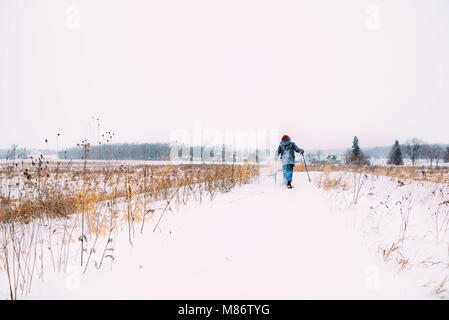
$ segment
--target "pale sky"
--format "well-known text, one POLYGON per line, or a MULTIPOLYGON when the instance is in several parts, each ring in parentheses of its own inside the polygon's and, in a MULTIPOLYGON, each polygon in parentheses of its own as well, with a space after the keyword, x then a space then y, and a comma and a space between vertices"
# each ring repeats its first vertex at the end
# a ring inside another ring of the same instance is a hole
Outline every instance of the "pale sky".
POLYGON ((7 148, 14 144, 24 147, 46 147, 44 139, 49 139, 49 147, 56 148, 56 135, 60 132, 59 147, 73 146, 85 138, 93 140, 97 131, 96 118, 100 118, 101 131, 114 131, 116 142, 166 142, 173 131, 179 129, 192 130, 193 121, 201 121, 204 129, 278 129, 281 134, 289 134, 303 149, 350 148, 354 134, 358 136, 362 146, 392 145, 394 141, 417 137, 428 142, 449 143, 449 3, 445 0, 338 0, 250 0, 141 0, 0 0, 0 148, 7 148))

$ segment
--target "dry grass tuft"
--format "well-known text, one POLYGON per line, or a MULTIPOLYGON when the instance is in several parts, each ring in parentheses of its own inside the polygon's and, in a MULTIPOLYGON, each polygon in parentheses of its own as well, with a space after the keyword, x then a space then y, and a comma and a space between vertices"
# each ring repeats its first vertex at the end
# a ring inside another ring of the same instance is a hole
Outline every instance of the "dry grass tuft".
MULTIPOLYGON (((426 167, 424 166, 365 166, 343 165, 309 165, 308 167, 309 171, 322 172, 352 172, 360 170, 366 174, 377 176, 384 176, 396 178, 400 180, 404 180, 425 181, 444 184, 449 184, 449 167, 445 166, 426 167)), ((294 171, 299 172, 304 172, 306 167, 302 164, 294 167, 294 171)))

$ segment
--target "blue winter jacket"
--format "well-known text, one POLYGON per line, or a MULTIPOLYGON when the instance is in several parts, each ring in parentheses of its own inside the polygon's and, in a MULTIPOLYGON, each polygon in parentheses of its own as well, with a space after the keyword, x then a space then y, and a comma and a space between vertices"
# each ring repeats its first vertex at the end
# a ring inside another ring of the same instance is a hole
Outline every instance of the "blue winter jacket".
POLYGON ((278 156, 280 156, 282 163, 282 165, 295 164, 295 151, 302 154, 304 153, 304 150, 298 147, 295 143, 290 140, 290 138, 285 138, 287 139, 282 140, 278 148, 278 153, 277 151, 278 156))

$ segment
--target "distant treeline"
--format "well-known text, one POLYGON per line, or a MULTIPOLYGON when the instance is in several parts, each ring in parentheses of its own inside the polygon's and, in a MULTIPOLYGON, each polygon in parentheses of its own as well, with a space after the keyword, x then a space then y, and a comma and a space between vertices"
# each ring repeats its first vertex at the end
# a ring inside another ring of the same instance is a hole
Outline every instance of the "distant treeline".
MULTIPOLYGON (((168 160, 170 153, 170 145, 166 143, 147 143, 141 144, 133 143, 135 144, 127 143, 117 143, 115 144, 90 146, 87 153, 87 160, 156 160, 154 161, 168 160)), ((75 160, 80 159, 84 159, 85 150, 81 147, 76 147, 64 150, 63 150, 58 153, 59 159, 71 159, 75 160)))
MULTIPOLYGON (((83 144, 59 151, 48 149, 35 149, 19 148, 15 144, 9 149, 0 149, 0 159, 28 159, 40 154, 47 156, 56 156, 60 159, 71 160, 81 160, 85 157, 89 160, 134 160, 165 161, 169 160, 172 146, 167 143, 116 143, 112 144, 90 145, 86 148, 83 144)), ((234 158, 238 161, 262 162, 273 157, 269 150, 258 150, 254 151, 240 150, 234 152, 232 147, 223 145, 212 149, 199 146, 191 147, 183 146, 183 150, 179 150, 177 159, 185 161, 208 161, 215 158, 211 161, 221 161, 226 158, 228 162, 234 158), (225 149, 227 153, 225 158, 225 149)), ((413 164, 418 160, 429 160, 431 165, 440 161, 449 162, 449 145, 443 144, 428 144, 416 138, 407 141, 403 144, 397 143, 397 147, 400 151, 402 157, 410 159, 413 164)), ((333 163, 347 162, 348 151, 354 150, 354 146, 350 149, 314 150, 306 150, 306 159, 312 163, 319 163, 329 161, 333 163)), ((390 159, 393 146, 386 146, 361 148, 366 161, 378 159, 390 159)))
MULTIPOLYGON (((429 144, 424 142, 417 139, 413 139, 403 144, 399 144, 399 147, 403 156, 411 160, 414 162, 419 159, 424 160, 429 160, 432 164, 435 160, 437 162, 446 158, 449 145, 445 144, 429 144)), ((392 150, 393 146, 386 146, 384 147, 378 147, 366 148, 364 151, 366 155, 370 158, 375 159, 389 159, 391 155, 392 150)))
MULTIPOLYGON (((59 159, 76 160, 84 159, 93 160, 139 160, 162 161, 170 160, 170 155, 172 146, 166 143, 144 143, 146 144, 136 143, 132 144, 128 143, 88 146, 82 145, 72 148, 60 151, 58 154, 59 159)), ((193 147, 177 146, 178 154, 177 159, 187 161, 206 161, 212 158, 216 161, 223 161, 226 156, 224 150, 231 150, 230 147, 226 149, 225 146, 216 147, 214 148, 197 146, 193 147), (187 148, 187 154, 184 153, 187 148)), ((268 157, 270 152, 269 150, 258 150, 250 152, 244 150, 240 150, 235 152, 231 151, 230 159, 234 157, 236 161, 247 160, 256 162, 262 161, 268 157)))
POLYGON ((449 145, 445 144, 429 144, 421 140, 414 138, 409 140, 402 144, 396 141, 394 145, 389 146, 369 147, 361 149, 357 137, 355 137, 351 149, 314 150, 308 153, 307 157, 310 162, 314 164, 325 163, 329 161, 333 163, 344 163, 348 164, 352 163, 351 157, 354 155, 354 149, 363 156, 363 163, 368 164, 370 160, 381 159, 387 159, 389 163, 403 163, 404 158, 409 159, 414 166, 418 160, 428 160, 430 165, 438 164, 442 161, 449 163, 449 145), (396 161, 392 160, 396 157, 396 161))
POLYGON ((12 147, 9 149, 0 149, 0 159, 8 159, 6 160, 20 159, 24 160, 25 159, 29 159, 30 156, 37 154, 48 155, 55 154, 58 152, 55 150, 50 150, 52 149, 46 150, 38 149, 16 148, 12 147))

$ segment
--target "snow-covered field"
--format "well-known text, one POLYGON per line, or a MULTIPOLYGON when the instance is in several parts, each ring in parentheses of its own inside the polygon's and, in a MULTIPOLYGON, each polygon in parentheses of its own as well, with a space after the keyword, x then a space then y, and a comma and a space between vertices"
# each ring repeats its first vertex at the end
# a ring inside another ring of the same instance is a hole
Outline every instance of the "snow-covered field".
MULTIPOLYGON (((384 197, 391 192, 395 198, 409 191, 422 191, 414 186, 406 186, 399 192, 393 180, 375 181, 365 184, 358 204, 348 206, 351 190, 333 189, 326 191, 308 183, 304 173, 295 173, 293 190, 274 184, 272 176, 264 176, 253 184, 237 187, 228 193, 217 195, 213 201, 191 202, 177 210, 167 211, 156 231, 152 232, 158 216, 148 223, 143 233, 137 232, 133 246, 129 245, 126 225, 117 230, 111 255, 97 271, 93 262, 84 274, 79 262, 79 253, 72 251, 66 272, 47 271, 42 279, 34 279, 30 294, 18 298, 35 299, 281 299, 349 298, 362 299, 430 299, 444 296, 444 291, 438 295, 432 293, 448 272, 447 233, 440 233, 438 243, 431 234, 419 234, 432 226, 432 219, 417 209, 412 212, 402 255, 411 260, 402 268, 396 263, 397 253, 393 252, 388 263, 384 263, 384 256, 377 248, 387 247, 399 238, 401 228, 394 210, 402 208, 384 197), (371 210, 371 205, 380 201, 397 209, 383 210, 381 205, 371 210), (428 255, 427 263, 414 265, 428 255)), ((4 271, 0 275, 0 298, 8 299, 8 284, 4 271)), ((425 209, 430 203, 435 204, 440 200, 427 202, 433 191, 429 188, 429 192, 413 199, 425 209)), ((321 173, 312 173, 312 180, 318 181, 321 173)))
POLYGON ((423 286, 435 295, 441 298, 449 298, 449 185, 425 181, 406 180, 383 176, 378 176, 341 172, 334 172, 329 174, 323 174, 317 184, 326 189, 327 198, 332 204, 332 212, 346 221, 347 225, 361 236, 363 243, 371 253, 376 255, 402 278, 407 278, 417 286, 423 286), (332 185, 332 181, 338 181, 332 188, 325 188, 326 181, 332 185), (354 182, 357 178, 358 187, 354 188, 354 182), (358 192, 357 202, 353 195, 358 192))

